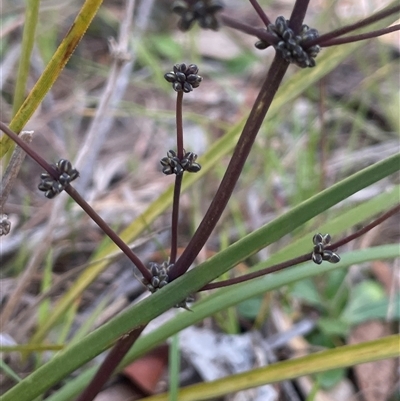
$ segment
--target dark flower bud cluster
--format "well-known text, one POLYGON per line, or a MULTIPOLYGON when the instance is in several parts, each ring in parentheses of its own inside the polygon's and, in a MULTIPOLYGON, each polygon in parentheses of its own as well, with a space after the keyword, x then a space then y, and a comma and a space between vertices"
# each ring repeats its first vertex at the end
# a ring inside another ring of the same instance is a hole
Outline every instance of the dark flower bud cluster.
POLYGON ((340 256, 332 251, 324 248, 329 245, 330 245, 331 237, 328 233, 324 235, 319 233, 314 235, 313 240, 314 247, 313 248, 312 259, 314 263, 319 264, 323 261, 327 261, 331 263, 338 263, 340 260, 340 256))
MULTIPOLYGON (((318 30, 307 27, 304 23, 299 34, 295 34, 293 30, 288 25, 289 21, 280 15, 276 20, 275 24, 270 24, 267 29, 278 41, 274 46, 275 50, 279 52, 286 61, 293 63, 302 68, 310 67, 314 67, 316 64, 314 59, 320 51, 320 45, 315 45, 308 47, 303 46, 309 41, 317 38, 319 35, 318 30)), ((266 42, 261 40, 254 45, 259 49, 265 49, 270 45, 266 42)))
POLYGON ((45 196, 50 199, 54 197, 65 189, 68 184, 79 176, 79 172, 75 169, 72 168, 72 164, 68 160, 64 159, 60 159, 56 164, 51 166, 59 173, 59 178, 55 179, 47 172, 41 174, 41 181, 38 187, 39 190, 45 192, 45 196))
POLYGON ((8 219, 8 215, 4 214, 0 214, 0 236, 5 235, 6 235, 10 232, 11 224, 10 220, 8 219))
POLYGON ((193 25, 196 20, 202 28, 216 30, 219 28, 219 23, 216 17, 216 13, 222 10, 224 6, 222 2, 218 0, 175 0, 172 6, 172 11, 179 15, 181 18, 178 24, 179 29, 183 31, 189 30, 193 25))
POLYGON ((163 287, 168 284, 169 280, 168 274, 169 270, 172 265, 170 265, 166 262, 159 264, 150 261, 149 266, 149 270, 152 276, 151 282, 144 278, 142 280, 143 283, 152 294, 163 287))
MULTIPOLYGON (((169 280, 169 276, 168 275, 169 271, 174 265, 167 262, 160 264, 153 262, 149 262, 149 270, 152 276, 151 281, 149 281, 143 277, 142 282, 151 293, 154 293, 168 284, 169 280)), ((176 308, 183 308, 189 310, 188 305, 187 307, 187 302, 191 302, 194 300, 191 295, 184 300, 175 305, 176 308)))
POLYGON ((198 74, 199 69, 194 63, 187 66, 183 63, 181 64, 177 64, 173 67, 173 71, 165 74, 164 77, 168 82, 172 83, 173 89, 177 92, 182 92, 188 93, 199 86, 203 78, 198 74))
POLYGON ((188 152, 184 151, 184 155, 182 159, 178 159, 176 152, 170 149, 167 153, 167 157, 161 158, 160 162, 163 167, 162 170, 164 174, 169 175, 174 174, 178 175, 182 175, 184 171, 195 173, 201 170, 201 165, 195 162, 197 158, 196 154, 192 152, 188 152))

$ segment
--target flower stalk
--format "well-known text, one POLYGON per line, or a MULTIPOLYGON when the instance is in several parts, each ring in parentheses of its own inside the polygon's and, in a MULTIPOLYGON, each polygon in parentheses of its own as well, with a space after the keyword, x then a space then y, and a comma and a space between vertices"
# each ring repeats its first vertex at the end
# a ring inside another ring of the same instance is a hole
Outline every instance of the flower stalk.
POLYGON ((173 280, 186 272, 203 247, 215 227, 225 208, 235 187, 259 130, 271 103, 287 69, 290 64, 277 55, 276 55, 269 70, 245 125, 225 174, 211 204, 194 235, 171 271, 169 279, 173 280))
MULTIPOLYGON (((170 264, 174 264, 176 262, 178 243, 178 233, 179 213, 180 197, 183 174, 179 174, 181 175, 176 175, 175 180, 173 199, 172 217, 171 234, 170 264)), ((181 160, 184 154, 183 147, 183 120, 182 113, 183 91, 177 93, 176 110, 176 117, 177 139, 177 157, 181 160)))
MULTIPOLYGON (((129 247, 94 210, 70 184, 67 184, 64 189, 85 212, 99 227, 121 250, 132 262, 138 268, 145 278, 151 279, 151 275, 143 263, 133 251, 129 247)), ((37 163, 46 170, 47 173, 56 180, 58 180, 60 176, 59 172, 47 162, 4 123, 0 121, 0 129, 18 145, 37 163)))
MULTIPOLYGON (((208 284, 198 291, 209 290, 228 286, 244 282, 249 280, 280 271, 293 266, 312 260, 312 253, 307 253, 297 257, 254 272, 242 275, 242 276, 233 278, 208 284)), ((364 227, 349 235, 325 247, 325 250, 332 251, 360 237, 386 220, 400 212, 400 204, 398 204, 364 227)))

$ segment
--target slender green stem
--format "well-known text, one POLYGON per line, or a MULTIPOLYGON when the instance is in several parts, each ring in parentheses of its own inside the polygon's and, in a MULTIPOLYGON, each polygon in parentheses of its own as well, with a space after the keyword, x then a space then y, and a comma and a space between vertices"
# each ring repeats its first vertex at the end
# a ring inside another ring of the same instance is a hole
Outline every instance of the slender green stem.
MULTIPOLYGON (((83 36, 102 3, 102 0, 85 0, 83 5, 73 23, 40 77, 36 83, 10 123, 10 128, 16 132, 20 132, 37 108, 58 77, 68 61, 79 42, 83 36)), ((13 142, 7 137, 0 137, 0 158, 6 154, 13 142)))
POLYGON ((169 378, 170 376, 169 385, 169 401, 178 401, 179 385, 180 359, 179 340, 179 334, 177 333, 172 336, 172 340, 169 349, 169 378))
POLYGON ((12 114, 14 116, 24 101, 25 97, 26 85, 30 68, 30 61, 32 50, 34 45, 36 28, 38 19, 40 0, 31 0, 26 2, 25 22, 24 27, 22 40, 21 53, 19 63, 16 83, 13 103, 12 114))

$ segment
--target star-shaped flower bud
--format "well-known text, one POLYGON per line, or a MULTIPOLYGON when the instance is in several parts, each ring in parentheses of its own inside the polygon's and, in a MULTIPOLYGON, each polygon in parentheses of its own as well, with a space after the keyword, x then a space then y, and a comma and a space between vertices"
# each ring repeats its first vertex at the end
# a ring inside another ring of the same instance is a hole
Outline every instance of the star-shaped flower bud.
POLYGON ((41 174, 41 181, 38 186, 38 190, 45 192, 45 196, 50 199, 54 198, 58 194, 63 191, 68 184, 79 176, 79 172, 75 169, 73 169, 71 164, 68 160, 64 159, 60 159, 56 164, 51 166, 59 173, 58 179, 54 179, 50 174, 46 172, 41 174))
MULTIPOLYGON (((304 24, 303 24, 299 33, 297 35, 288 25, 289 21, 281 16, 276 19, 275 24, 270 24, 267 29, 267 31, 277 38, 277 42, 274 46, 275 50, 280 53, 283 58, 287 61, 295 64, 302 68, 310 67, 314 67, 316 64, 314 59, 320 51, 320 45, 315 45, 308 47, 306 45, 308 41, 315 39, 319 36, 318 31, 304 24)), ((266 49, 270 44, 260 39, 255 45, 259 49, 266 49)))
POLYGON ((175 174, 180 176, 185 171, 193 173, 200 171, 201 165, 195 162, 197 158, 196 154, 192 152, 185 152, 183 158, 180 160, 177 156, 176 152, 172 150, 169 150, 166 157, 162 158, 160 162, 162 166, 162 172, 167 175, 175 174))
POLYGON ((202 28, 216 30, 219 28, 219 23, 216 14, 224 8, 222 1, 216 0, 175 0, 172 6, 172 11, 179 15, 181 18, 178 24, 179 29, 183 31, 189 30, 193 25, 196 20, 202 28))
POLYGON ((188 93, 192 91, 200 85, 202 78, 198 73, 199 68, 194 64, 187 65, 183 63, 181 64, 177 64, 173 67, 173 71, 165 74, 164 77, 168 82, 172 83, 173 89, 177 92, 182 92, 188 93))
POLYGON ((331 263, 338 263, 340 260, 340 256, 334 252, 330 250, 324 248, 330 245, 331 238, 332 237, 328 234, 323 235, 323 234, 318 233, 313 236, 313 240, 314 247, 313 245, 312 259, 314 263, 319 264, 323 261, 327 261, 331 263))

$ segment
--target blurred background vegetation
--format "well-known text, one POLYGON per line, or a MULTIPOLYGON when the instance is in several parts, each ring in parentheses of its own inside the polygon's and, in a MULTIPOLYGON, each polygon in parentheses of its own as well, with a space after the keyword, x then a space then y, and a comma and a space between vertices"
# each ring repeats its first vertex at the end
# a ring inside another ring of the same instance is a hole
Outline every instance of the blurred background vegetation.
MULTIPOLYGON (((117 39, 125 12, 125 1, 105 0, 89 29, 54 86, 25 128, 34 131, 32 147, 51 163, 63 157, 73 160, 85 145, 99 106, 109 95, 105 89, 110 81, 110 71, 115 71, 118 77, 112 85, 112 101, 97 125, 108 127, 106 134, 98 138, 99 155, 80 171, 86 183, 79 189, 106 221, 117 230, 125 228, 172 184, 173 178, 162 176, 159 161, 175 143, 175 95, 163 76, 177 62, 197 63, 204 79, 200 88, 184 98, 184 124, 185 148, 201 156, 216 140, 248 114, 266 70, 273 57, 273 50, 260 51, 254 48, 255 39, 223 27, 219 32, 201 31, 197 26, 185 35, 176 29, 177 17, 170 14, 170 1, 156 1, 150 11, 137 1, 133 18, 133 34, 129 35, 129 62, 111 69, 116 57, 111 37, 117 39)), ((214 234, 197 260, 202 261, 296 205, 353 173, 399 151, 399 47, 398 34, 368 41, 330 73, 293 100, 285 104, 263 125, 233 197, 214 234)), ((212 325, 217 332, 239 334, 256 328, 266 336, 284 332, 304 321, 312 322, 304 332, 296 332, 298 342, 286 342, 276 353, 276 359, 340 345, 375 339, 396 332, 399 315, 399 260, 386 260, 357 265, 316 278, 303 280, 270 293, 250 299, 214 317, 212 325)), ((3 345, 28 344, 36 328, 46 321, 53 305, 72 284, 92 253, 104 246, 103 235, 70 200, 59 210, 46 251, 40 257, 35 252, 49 223, 49 203, 37 189, 40 167, 26 158, 5 209, 12 223, 11 235, 1 238, 1 302, 6 303, 29 262, 37 256, 37 267, 29 278, 15 308, 3 325, 3 345)), ((122 258, 111 263, 75 302, 46 336, 47 344, 61 344, 78 339, 138 298, 144 290, 134 276, 133 268, 122 258)), ((360 391, 365 400, 398 399, 395 361, 385 361, 368 369, 340 369, 321 374, 314 381, 314 399, 322 399, 322 388, 326 400, 348 399, 360 391)), ((361 191, 257 254, 235 269, 234 273, 239 274, 306 235, 363 204, 366 218, 387 209, 398 200, 398 176, 391 176, 361 191)), ((8 123, 13 116, 13 106, 23 29, 26 19, 24 2, 3 0, 1 8, 0 66, 1 94, 0 119, 8 123)), ((26 89, 26 95, 40 75, 76 16, 82 1, 41 1, 26 89)), ((202 218, 222 177, 229 158, 226 154, 215 167, 183 194, 181 204, 180 245, 184 247, 202 218)), ((382 5, 377 1, 354 2, 320 0, 311 2, 305 23, 316 28, 322 33, 367 15, 382 5)), ((135 245, 139 254, 146 262, 168 252, 170 215, 169 210, 148 226, 135 245)), ((339 252, 399 242, 399 219, 392 218, 339 252)), ((10 369, 22 377, 49 357, 40 353, 27 364, 21 364, 15 354, 6 354, 1 376, 2 392, 14 383, 10 369)), ((248 1, 235 0, 228 3, 229 14, 256 26, 262 26, 248 1)), ((293 2, 288 0, 260 1, 271 19, 289 13, 293 2)), ((296 391, 304 394, 307 384, 295 382, 296 391)), ((297 72, 297 67, 290 66, 287 79, 297 72)))

